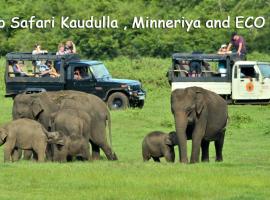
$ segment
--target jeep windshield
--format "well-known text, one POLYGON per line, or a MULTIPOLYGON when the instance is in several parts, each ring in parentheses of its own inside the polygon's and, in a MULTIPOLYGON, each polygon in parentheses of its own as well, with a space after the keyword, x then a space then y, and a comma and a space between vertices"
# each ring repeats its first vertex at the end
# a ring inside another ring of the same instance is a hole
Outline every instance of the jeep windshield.
POLYGON ((107 69, 104 65, 105 64, 99 63, 101 64, 91 65, 91 70, 94 75, 96 79, 110 79, 111 77, 111 76, 107 69))
POLYGON ((270 78, 270 64, 258 64, 260 70, 264 78, 270 78))

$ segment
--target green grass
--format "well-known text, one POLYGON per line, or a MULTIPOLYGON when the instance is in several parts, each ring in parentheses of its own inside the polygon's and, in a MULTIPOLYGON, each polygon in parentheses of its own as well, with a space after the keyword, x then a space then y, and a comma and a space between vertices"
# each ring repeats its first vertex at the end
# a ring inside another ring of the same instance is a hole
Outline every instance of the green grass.
MULTIPOLYGON (((143 164, 141 156, 141 142, 144 136, 150 131, 157 130, 168 132, 174 129, 173 117, 170 112, 170 89, 166 82, 164 75, 170 63, 170 59, 163 59, 144 58, 140 60, 129 60, 125 58, 120 58, 105 62, 114 76, 141 79, 148 93, 145 106, 142 110, 136 109, 129 109, 125 111, 111 112, 112 117, 113 147, 119 157, 119 161, 111 162, 104 160, 86 163, 77 162, 64 164, 52 163, 37 164, 33 162, 21 161, 17 163, 3 163, 3 147, 0 148, 0 199, 107 199, 212 199, 269 199, 270 191, 270 106, 229 106, 230 119, 224 145, 224 163, 214 163, 214 144, 210 144, 210 163, 201 163, 193 165, 183 165, 178 163, 170 164, 164 162, 157 164, 152 161, 143 164)), ((12 100, 3 98, 4 92, 1 88, 0 97, 0 124, 9 121, 11 118, 12 100)), ((188 144, 190 155, 190 140, 188 144)))

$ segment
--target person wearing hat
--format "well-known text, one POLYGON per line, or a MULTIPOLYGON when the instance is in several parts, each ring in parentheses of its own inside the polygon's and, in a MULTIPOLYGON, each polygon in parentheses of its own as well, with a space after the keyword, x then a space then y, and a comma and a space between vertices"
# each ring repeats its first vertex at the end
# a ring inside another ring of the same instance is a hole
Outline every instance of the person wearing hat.
POLYGON ((231 40, 227 48, 227 52, 230 51, 231 47, 233 47, 237 52, 237 53, 239 56, 242 55, 244 56, 246 53, 246 44, 244 38, 236 33, 235 31, 231 36, 231 40))
POLYGON ((218 50, 217 54, 222 54, 220 55, 226 54, 230 54, 231 52, 232 51, 227 51, 227 45, 226 44, 222 44, 219 50, 218 50))

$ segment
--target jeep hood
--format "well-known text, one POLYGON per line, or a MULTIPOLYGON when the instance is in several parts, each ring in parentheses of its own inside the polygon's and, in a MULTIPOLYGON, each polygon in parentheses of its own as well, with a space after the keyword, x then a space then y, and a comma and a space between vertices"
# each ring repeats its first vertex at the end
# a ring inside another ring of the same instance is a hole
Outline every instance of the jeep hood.
POLYGON ((140 82, 136 80, 123 79, 119 79, 111 78, 106 81, 110 82, 117 83, 131 85, 140 85, 140 82))

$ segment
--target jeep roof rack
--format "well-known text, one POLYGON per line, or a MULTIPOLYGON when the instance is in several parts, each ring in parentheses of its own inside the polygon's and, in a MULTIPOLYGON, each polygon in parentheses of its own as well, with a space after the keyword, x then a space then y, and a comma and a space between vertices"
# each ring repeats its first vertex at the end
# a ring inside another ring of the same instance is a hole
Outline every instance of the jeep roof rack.
POLYGON ((6 54, 6 59, 9 60, 59 60, 63 59, 67 61, 76 60, 80 60, 80 56, 77 54, 73 54, 57 55, 54 53, 37 54, 33 55, 32 53, 26 52, 20 53, 22 52, 13 52, 6 54))
POLYGON ((243 60, 244 60, 244 57, 242 56, 238 56, 238 54, 234 53, 230 54, 226 54, 222 55, 218 54, 213 54, 195 53, 175 53, 172 55, 172 59, 175 60, 204 60, 213 61, 224 60, 229 59, 234 61, 243 60))

